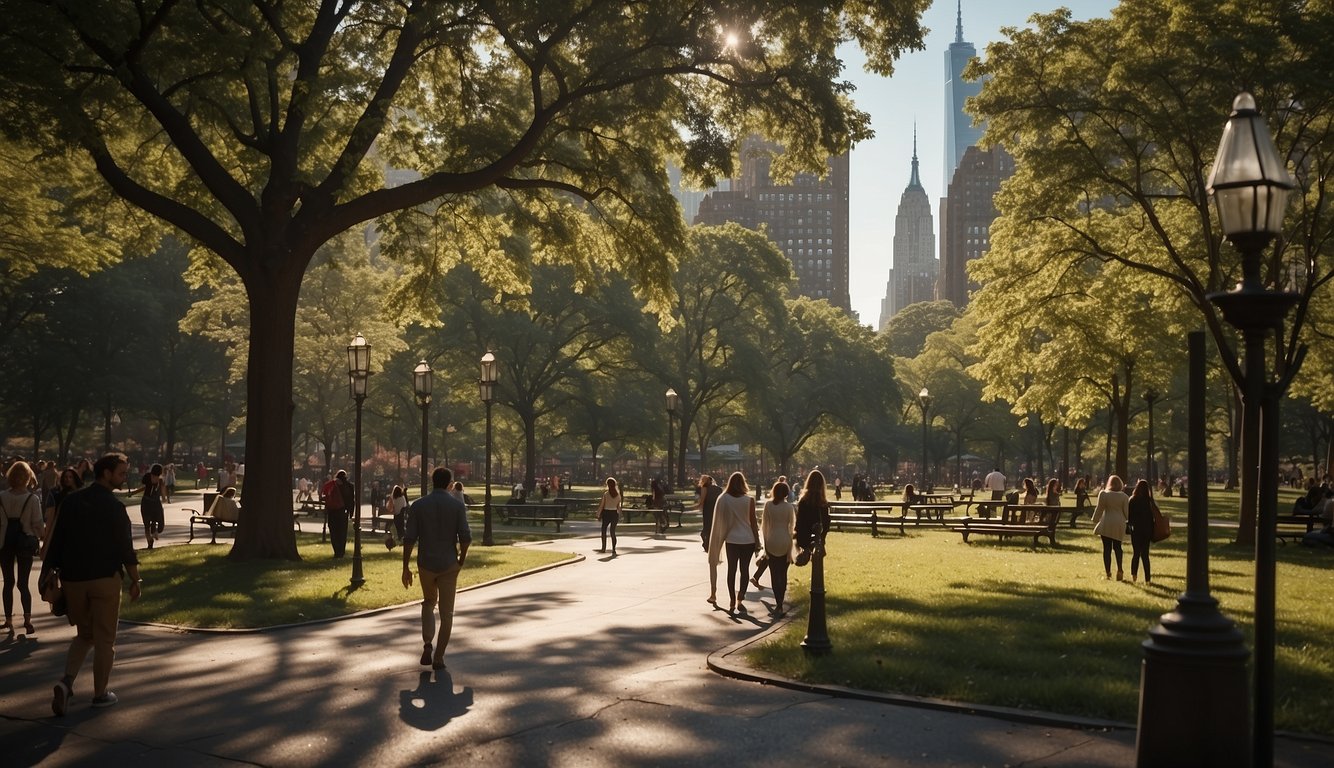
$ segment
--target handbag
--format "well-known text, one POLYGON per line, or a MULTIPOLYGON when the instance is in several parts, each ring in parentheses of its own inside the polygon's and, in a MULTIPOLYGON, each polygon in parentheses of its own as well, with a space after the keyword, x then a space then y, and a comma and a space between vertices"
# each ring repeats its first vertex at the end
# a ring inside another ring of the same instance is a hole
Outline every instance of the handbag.
POLYGON ((38 587, 42 600, 48 603, 52 614, 56 616, 65 616, 68 608, 67 600, 60 577, 58 568, 44 568, 40 573, 38 581, 38 587))
POLYGON ((1153 515, 1153 531, 1151 537, 1151 542, 1160 542, 1170 537, 1171 533, 1171 528, 1170 517, 1161 513, 1155 502, 1152 507, 1153 515))

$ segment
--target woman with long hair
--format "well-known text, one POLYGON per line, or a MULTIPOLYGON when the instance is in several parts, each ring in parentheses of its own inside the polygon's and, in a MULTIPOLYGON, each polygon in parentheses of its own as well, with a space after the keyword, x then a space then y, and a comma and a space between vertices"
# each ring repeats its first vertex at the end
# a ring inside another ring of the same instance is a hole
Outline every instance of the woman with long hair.
POLYGON ((82 481, 78 472, 72 467, 68 467, 60 472, 56 487, 49 492, 43 505, 44 509, 44 526, 45 532, 42 538, 44 543, 43 548, 44 549, 54 522, 56 512, 65 497, 82 487, 82 481))
POLYGON ((1071 517, 1070 527, 1076 527, 1075 519, 1083 516, 1088 500, 1089 495, 1087 488, 1088 484, 1086 478, 1080 477, 1077 481, 1074 489, 1076 509, 1076 513, 1071 517))
POLYGON ((399 540, 401 541, 406 532, 406 515, 409 505, 405 490, 401 485, 393 485, 387 505, 388 510, 393 519, 393 524, 399 540))
POLYGON ((707 552, 709 543, 714 513, 718 497, 722 494, 722 489, 714 481, 713 477, 707 474, 701 474, 698 479, 698 491, 700 499, 700 509, 702 520, 702 528, 701 532, 702 548, 707 552))
POLYGON ((1150 487, 1147 481, 1141 479, 1136 483, 1128 503, 1128 521, 1132 546, 1132 558, 1131 567, 1132 581, 1137 581, 1138 567, 1142 561, 1146 583, 1152 583, 1149 554, 1154 526, 1154 513, 1156 505, 1153 499, 1150 487))
POLYGON ((31 568, 36 549, 29 547, 30 537, 35 536, 40 539, 44 533, 41 501, 33 490, 36 486, 36 477, 29 464, 20 460, 10 465, 5 476, 10 487, 0 493, 0 569, 3 573, 3 597, 4 623, 0 627, 13 633, 13 590, 16 585, 19 592, 25 633, 30 636, 36 633, 30 620, 32 600, 29 585, 31 568))
POLYGON ((1108 479, 1105 489, 1099 493, 1095 510, 1093 515, 1094 533, 1101 537, 1103 545, 1103 561, 1107 579, 1111 579, 1111 559, 1114 552, 1117 567, 1116 576, 1117 581, 1123 580, 1123 557, 1122 542, 1125 536, 1129 511, 1129 498, 1123 491, 1124 483, 1117 475, 1111 475, 1108 479))
MULTIPOLYGON (((794 539, 796 508, 788 499, 790 490, 786 483, 778 482, 772 488, 769 500, 764 504, 761 525, 765 559, 760 567, 767 562, 775 603, 772 613, 778 615, 783 613, 789 565, 791 561, 794 539)), ((752 582, 759 588, 759 569, 752 582)))
POLYGON ((1029 477, 1024 477, 1022 483, 1023 492, 1020 503, 1027 505, 1036 504, 1038 499, 1038 491, 1035 483, 1033 479, 1029 477))
POLYGON ((797 547, 803 551, 798 554, 797 565, 804 565, 808 560, 816 542, 817 534, 822 542, 829 530, 831 523, 824 476, 819 470, 812 470, 807 477, 797 505, 795 529, 797 547))
POLYGON ((599 518, 601 525, 601 547, 597 552, 602 553, 606 552, 607 537, 610 530, 612 546, 612 554, 616 555, 617 540, 616 529, 623 504, 624 498, 614 477, 607 477, 606 486, 599 505, 599 518))
POLYGON ((155 541, 159 538, 164 528, 164 501, 170 503, 169 493, 163 475, 163 468, 161 464, 153 464, 149 472, 142 477, 142 486, 140 490, 142 497, 140 509, 148 548, 152 550, 155 541))
POLYGON ((1051 478, 1048 482, 1045 491, 1045 498, 1044 503, 1048 506, 1060 506, 1060 498, 1061 494, 1059 485, 1059 481, 1055 478, 1051 478))
MULTIPOLYGON (((746 587, 749 582, 750 560, 755 553, 759 542, 758 524, 755 512, 755 500, 751 497, 743 472, 737 471, 730 476, 723 493, 719 496, 710 536, 709 561, 711 570, 721 563, 721 553, 725 548, 728 565, 727 584, 730 600, 729 613, 735 611, 746 612, 743 602, 746 596, 746 587)), ((716 604, 715 582, 712 578, 709 602, 716 604)))

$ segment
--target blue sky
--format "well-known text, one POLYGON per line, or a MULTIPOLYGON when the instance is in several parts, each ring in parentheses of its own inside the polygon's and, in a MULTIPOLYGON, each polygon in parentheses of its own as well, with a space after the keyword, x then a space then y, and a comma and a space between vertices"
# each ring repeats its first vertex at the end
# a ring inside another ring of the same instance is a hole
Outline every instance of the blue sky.
MULTIPOLYGON (((956 0, 937 0, 925 14, 922 22, 929 29, 925 50, 908 53, 898 61, 893 77, 885 78, 865 72, 860 51, 849 51, 845 76, 858 87, 853 96, 860 108, 870 113, 876 137, 855 147, 851 156, 850 259, 851 304, 863 324, 876 326, 892 259, 894 216, 910 174, 914 120, 917 126, 920 174, 935 216, 939 257, 939 199, 942 194, 945 54, 955 35, 956 0)), ((1106 0, 962 0, 963 36, 984 57, 986 44, 1000 39, 1002 26, 1024 26, 1030 15, 1063 6, 1070 8, 1076 19, 1108 16, 1116 1, 1106 0)))

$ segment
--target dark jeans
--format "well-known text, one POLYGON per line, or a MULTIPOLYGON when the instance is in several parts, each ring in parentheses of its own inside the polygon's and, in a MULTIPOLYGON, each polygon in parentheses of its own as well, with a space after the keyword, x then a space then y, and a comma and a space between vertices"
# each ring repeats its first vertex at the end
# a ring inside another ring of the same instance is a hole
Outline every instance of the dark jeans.
POLYGON ((774 593, 776 610, 782 610, 783 608, 790 564, 786 556, 782 557, 771 557, 767 559, 768 566, 771 576, 771 586, 774 593))
POLYGON ((143 500, 140 509, 145 533, 160 534, 164 527, 164 509, 161 501, 153 498, 143 500))
POLYGON ((1116 565, 1118 571, 1122 571, 1123 557, 1122 541, 1119 539, 1113 539, 1102 535, 1103 549, 1103 559, 1105 571, 1110 573, 1111 569, 1111 558, 1113 551, 1115 554, 1116 565))
POLYGON ((1133 530, 1131 535, 1132 549, 1131 573, 1133 578, 1138 572, 1138 564, 1142 562, 1146 581, 1151 581, 1150 560, 1151 531, 1141 535, 1133 530))
POLYGON ((725 546, 728 565, 727 585, 730 598, 735 602, 739 593, 741 600, 745 597, 747 583, 750 577, 750 560, 755 551, 755 544, 736 544, 728 542, 725 546))
MULTIPOLYGON (((3 606, 5 618, 12 616, 13 608, 13 588, 17 584, 20 595, 22 610, 25 618, 31 615, 31 596, 29 586, 30 573, 34 556, 7 550, 0 550, 0 568, 3 572, 3 606)), ((10 524, 17 524, 16 520, 10 524)))
POLYGON ((601 549, 605 551, 608 533, 610 531, 613 552, 615 552, 617 544, 616 526, 619 520, 619 515, 616 511, 603 509, 600 514, 601 528, 601 549))
POLYGON ((334 558, 341 558, 345 556, 348 528, 348 516, 346 510, 326 510, 326 517, 334 558))

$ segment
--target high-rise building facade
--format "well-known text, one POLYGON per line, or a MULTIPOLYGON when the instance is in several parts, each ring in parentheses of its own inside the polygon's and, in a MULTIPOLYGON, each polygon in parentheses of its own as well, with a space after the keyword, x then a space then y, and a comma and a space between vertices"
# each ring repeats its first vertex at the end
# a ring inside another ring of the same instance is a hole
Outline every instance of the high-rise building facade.
MULTIPOLYGON (((685 185, 681 169, 675 163, 669 163, 667 167, 668 181, 673 195, 681 206, 684 218, 687 223, 694 222, 698 214, 700 205, 708 193, 716 190, 698 190, 689 188, 685 185)), ((730 182, 724 179, 715 189, 725 191, 730 189, 730 182)))
POLYGON ((968 147, 975 145, 979 142, 982 132, 982 126, 974 126, 971 116, 965 111, 965 100, 980 93, 981 81, 971 82, 964 80, 963 72, 971 60, 976 57, 976 50, 972 43, 964 41, 963 36, 961 0, 958 1, 956 16, 956 36, 945 55, 945 129, 946 133, 943 186, 947 187, 951 182, 954 172, 968 147))
POLYGON ((849 162, 846 154, 830 159, 827 173, 823 179, 811 174, 797 174, 790 184, 776 185, 770 175, 771 153, 781 152, 781 148, 753 137, 742 142, 740 176, 732 182, 731 192, 711 192, 701 203, 694 223, 715 224, 732 221, 752 229, 766 228, 769 238, 791 261, 796 279, 795 294, 825 300, 845 311, 851 312, 849 289, 849 162))
POLYGON ((968 262, 981 256, 989 249, 991 224, 998 214, 993 199, 1003 181, 1014 173, 1014 159, 999 146, 984 150, 974 145, 967 149, 954 175, 943 203, 941 216, 942 248, 938 294, 940 299, 950 301, 960 308, 967 306, 970 291, 977 286, 968 280, 965 266, 968 262))
POLYGON ((890 272, 885 298, 882 303, 878 329, 883 331, 890 319, 910 303, 935 300, 938 265, 936 257, 934 222, 928 197, 920 179, 915 135, 910 180, 902 195, 895 219, 893 243, 893 266, 890 272))

